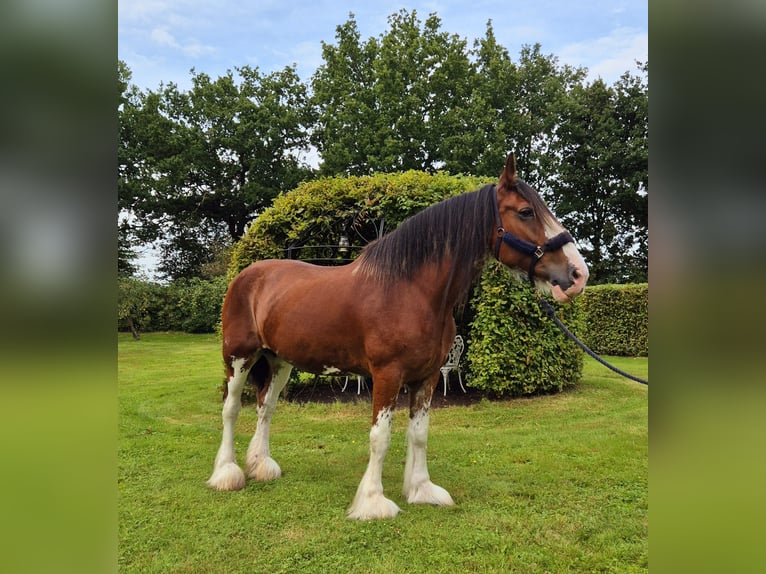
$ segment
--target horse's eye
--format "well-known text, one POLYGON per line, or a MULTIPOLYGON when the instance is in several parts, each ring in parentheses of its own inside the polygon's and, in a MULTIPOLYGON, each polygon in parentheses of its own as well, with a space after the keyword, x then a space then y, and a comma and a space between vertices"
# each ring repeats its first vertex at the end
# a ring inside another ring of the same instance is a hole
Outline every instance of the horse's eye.
POLYGON ((533 209, 529 208, 524 208, 519 211, 519 213, 520 217, 524 220, 532 219, 534 217, 534 213, 533 209))

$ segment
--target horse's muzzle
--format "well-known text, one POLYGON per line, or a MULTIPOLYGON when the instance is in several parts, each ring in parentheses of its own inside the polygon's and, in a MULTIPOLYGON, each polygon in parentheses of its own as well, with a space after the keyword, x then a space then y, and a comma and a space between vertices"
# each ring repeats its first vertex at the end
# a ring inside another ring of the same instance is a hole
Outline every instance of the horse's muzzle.
POLYGON ((586 265, 581 268, 570 263, 568 266, 568 273, 566 278, 551 278, 550 282, 552 295, 558 302, 568 302, 582 293, 586 285, 589 275, 586 265))

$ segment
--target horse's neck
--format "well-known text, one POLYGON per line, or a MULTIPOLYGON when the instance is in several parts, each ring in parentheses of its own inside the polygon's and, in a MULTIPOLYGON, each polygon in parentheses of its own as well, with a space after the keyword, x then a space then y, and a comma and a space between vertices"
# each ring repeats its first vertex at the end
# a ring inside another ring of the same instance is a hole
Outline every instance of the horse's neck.
POLYGON ((473 269, 460 269, 453 265, 450 258, 446 258, 440 265, 433 264, 425 266, 418 275, 418 282, 422 292, 431 303, 432 308, 438 313, 451 314, 455 306, 462 301, 467 287, 474 279, 476 274, 473 269))

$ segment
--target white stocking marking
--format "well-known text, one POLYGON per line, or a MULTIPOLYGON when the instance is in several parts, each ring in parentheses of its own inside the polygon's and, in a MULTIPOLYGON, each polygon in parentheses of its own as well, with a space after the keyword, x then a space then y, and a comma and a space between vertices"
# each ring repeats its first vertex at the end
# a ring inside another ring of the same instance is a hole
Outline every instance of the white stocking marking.
POLYGON ((390 444, 393 410, 388 408, 379 411, 376 421, 370 432, 370 457, 367 469, 360 483, 354 500, 348 511, 348 518, 364 520, 393 517, 399 512, 398 506, 383 495, 382 476, 383 462, 390 444))
POLYGON ((289 363, 282 361, 276 361, 272 364, 273 372, 272 379, 262 405, 258 408, 258 420, 256 430, 248 448, 246 461, 249 476, 259 481, 268 481, 281 477, 281 470, 278 464, 270 457, 269 437, 270 433, 270 423, 274 413, 279 395, 287 383, 292 367, 289 363))
POLYGON ((455 504, 447 491, 431 482, 427 466, 426 458, 427 442, 429 426, 429 405, 427 404, 411 417, 407 434, 408 445, 404 476, 403 493, 409 503, 425 503, 443 506, 450 506, 455 504))
POLYGON ((222 411, 223 427, 222 440, 215 460, 213 473, 206 483, 216 490, 239 490, 245 486, 245 476, 241 468, 237 465, 234 444, 234 431, 239 412, 241 408, 241 395, 248 373, 244 367, 246 359, 232 359, 233 374, 227 383, 227 394, 222 411))

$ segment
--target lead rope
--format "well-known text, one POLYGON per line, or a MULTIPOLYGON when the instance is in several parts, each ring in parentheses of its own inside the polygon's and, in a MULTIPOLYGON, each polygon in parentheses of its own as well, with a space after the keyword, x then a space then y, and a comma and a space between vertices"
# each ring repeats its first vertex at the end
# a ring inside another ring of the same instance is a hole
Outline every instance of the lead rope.
POLYGON ((563 332, 585 352, 600 363, 615 372, 634 381, 648 386, 648 380, 642 379, 636 376, 630 374, 612 365, 603 359, 575 336, 557 317, 554 310, 547 300, 541 297, 537 297, 538 304, 545 310, 547 314, 563 332))

